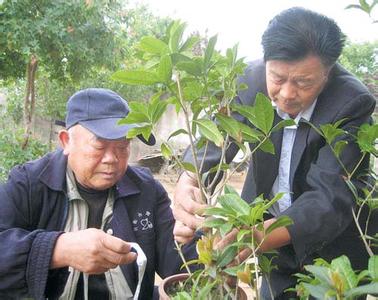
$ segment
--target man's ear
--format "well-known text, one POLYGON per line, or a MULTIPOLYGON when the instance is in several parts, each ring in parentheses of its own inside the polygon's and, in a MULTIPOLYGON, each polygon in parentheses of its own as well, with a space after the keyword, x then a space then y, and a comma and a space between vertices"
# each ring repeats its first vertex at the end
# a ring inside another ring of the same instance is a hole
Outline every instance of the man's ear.
POLYGON ((67 155, 69 154, 70 136, 67 130, 64 129, 59 131, 58 136, 60 144, 63 149, 64 154, 67 155))

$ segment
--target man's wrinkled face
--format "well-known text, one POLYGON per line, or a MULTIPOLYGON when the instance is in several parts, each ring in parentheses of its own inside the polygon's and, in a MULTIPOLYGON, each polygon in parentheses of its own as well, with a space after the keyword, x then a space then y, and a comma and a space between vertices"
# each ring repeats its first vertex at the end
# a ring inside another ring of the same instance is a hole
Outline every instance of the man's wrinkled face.
POLYGON ((324 87, 327 81, 330 68, 323 65, 318 56, 310 55, 301 60, 294 61, 270 60, 266 62, 266 77, 268 94, 272 101, 274 101, 279 109, 294 118, 302 111, 306 110, 316 99, 324 87))
POLYGON ((130 140, 125 139, 113 140, 107 140, 98 138, 88 130, 80 125, 76 125, 70 129, 70 134, 67 133, 68 139, 67 143, 62 143, 64 148, 64 154, 68 156, 68 163, 79 183, 85 187, 97 190, 104 190, 113 186, 124 174, 127 168, 130 151, 130 140))

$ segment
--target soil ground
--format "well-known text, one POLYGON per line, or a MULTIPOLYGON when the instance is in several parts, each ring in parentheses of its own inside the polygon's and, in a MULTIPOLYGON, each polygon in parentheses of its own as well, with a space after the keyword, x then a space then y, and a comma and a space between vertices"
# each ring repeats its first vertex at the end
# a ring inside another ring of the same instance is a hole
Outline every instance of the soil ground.
MULTIPOLYGON (((177 180, 179 175, 178 175, 176 171, 170 171, 164 170, 159 173, 155 173, 154 176, 164 187, 167 191, 171 199, 173 198, 173 195, 177 180)), ((229 185, 233 187, 240 192, 241 192, 244 182, 246 175, 246 171, 242 171, 244 172, 235 172, 229 182, 229 185)))

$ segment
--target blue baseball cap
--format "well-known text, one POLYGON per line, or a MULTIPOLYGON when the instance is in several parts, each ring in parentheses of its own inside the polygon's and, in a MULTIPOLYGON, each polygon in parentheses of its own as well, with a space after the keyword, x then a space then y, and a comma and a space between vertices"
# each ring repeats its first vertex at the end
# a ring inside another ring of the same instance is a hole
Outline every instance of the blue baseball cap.
MULTIPOLYGON (((127 116, 130 111, 126 100, 125 100, 119 95, 111 90, 99 88, 89 88, 77 92, 71 96, 67 103, 66 126, 67 129, 77 124, 81 125, 90 131, 98 137, 109 140, 115 140, 125 137, 130 129, 137 127, 137 124, 132 124, 118 125, 118 122, 122 119, 127 116)), ((142 135, 138 135, 138 138, 147 145, 154 145, 156 142, 155 138, 152 134, 148 140, 144 139, 142 135)))

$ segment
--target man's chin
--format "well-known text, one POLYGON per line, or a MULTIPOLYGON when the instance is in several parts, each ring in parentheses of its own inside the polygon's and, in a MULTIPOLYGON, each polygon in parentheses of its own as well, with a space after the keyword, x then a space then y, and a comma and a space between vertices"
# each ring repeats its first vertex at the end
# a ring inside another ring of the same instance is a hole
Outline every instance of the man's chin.
POLYGON ((116 184, 117 180, 106 180, 102 179, 104 180, 99 180, 94 183, 93 182, 92 188, 99 191, 108 189, 112 187, 116 184))
POLYGON ((301 107, 296 106, 292 106, 282 105, 278 107, 280 111, 281 111, 287 114, 292 117, 294 116, 294 117, 298 115, 301 110, 301 107))

